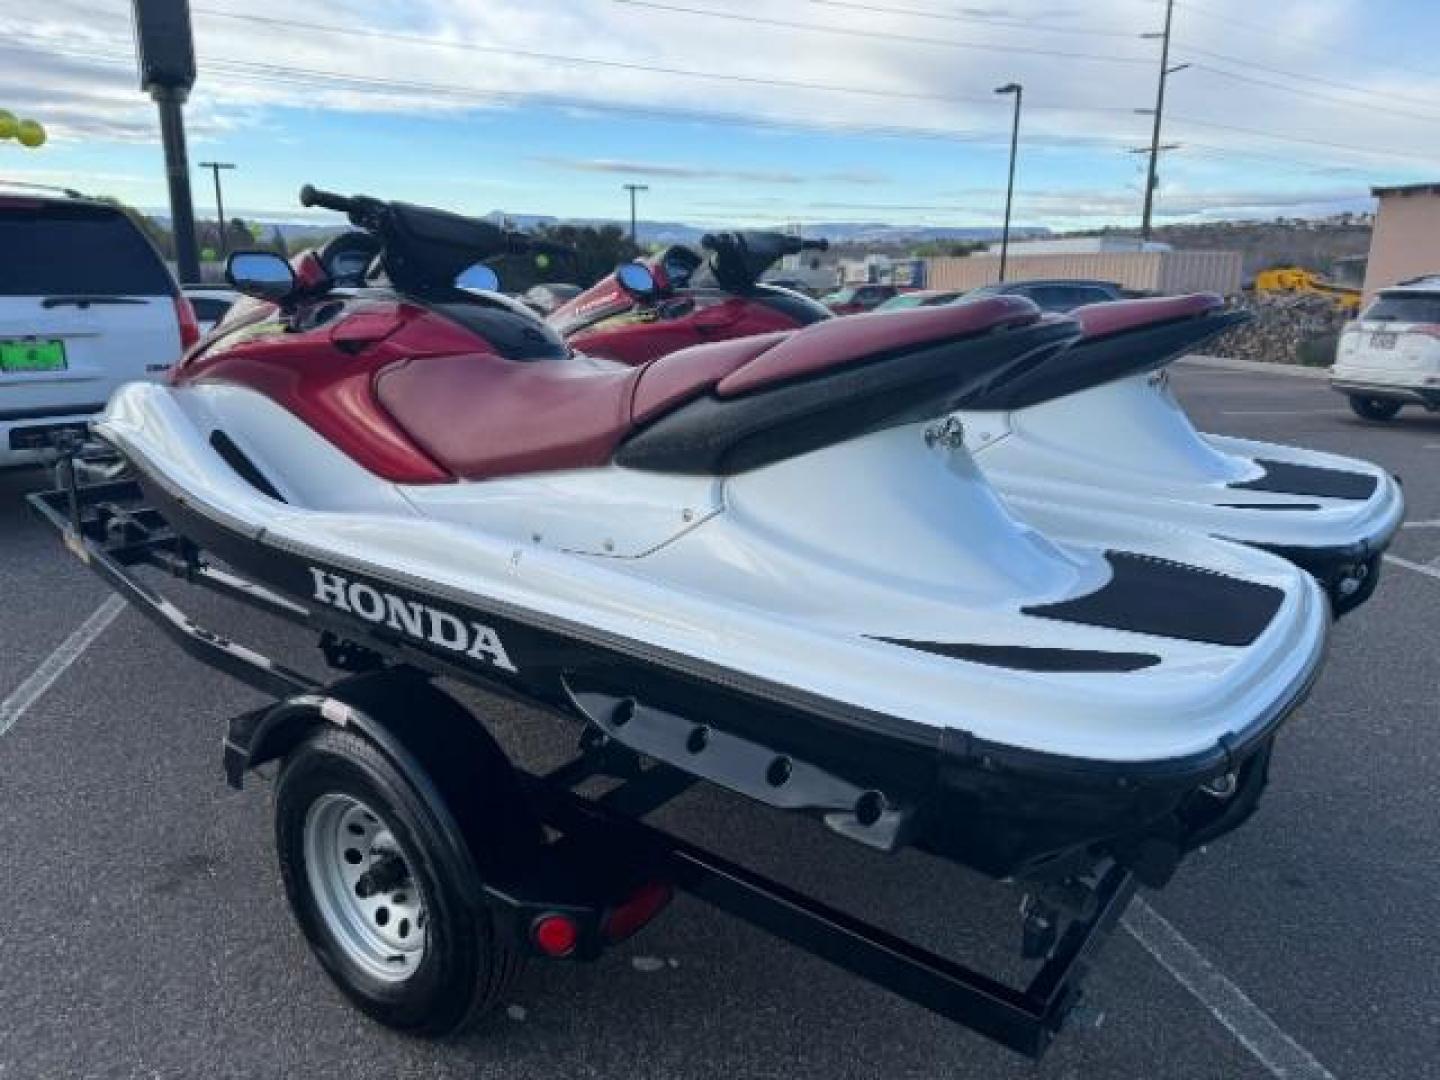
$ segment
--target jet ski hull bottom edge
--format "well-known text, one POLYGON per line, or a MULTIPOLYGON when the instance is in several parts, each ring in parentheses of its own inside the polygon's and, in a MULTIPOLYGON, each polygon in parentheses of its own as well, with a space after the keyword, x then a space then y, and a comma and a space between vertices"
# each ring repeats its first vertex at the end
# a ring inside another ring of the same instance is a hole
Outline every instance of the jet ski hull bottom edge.
POLYGON ((1062 880, 1114 859, 1154 888, 1164 884, 1187 853, 1242 824, 1253 811, 1267 780, 1270 745, 1279 726, 1309 690, 1309 679, 1248 728, 1184 759, 1108 762, 1055 756, 869 711, 644 645, 498 605, 371 565, 352 564, 267 537, 264 528, 223 520, 167 485, 159 475, 138 470, 145 501, 177 534, 234 570, 303 606, 311 626, 390 658, 524 698, 586 721, 599 736, 766 804, 817 816, 839 834, 884 851, 911 845, 996 878, 1062 880))

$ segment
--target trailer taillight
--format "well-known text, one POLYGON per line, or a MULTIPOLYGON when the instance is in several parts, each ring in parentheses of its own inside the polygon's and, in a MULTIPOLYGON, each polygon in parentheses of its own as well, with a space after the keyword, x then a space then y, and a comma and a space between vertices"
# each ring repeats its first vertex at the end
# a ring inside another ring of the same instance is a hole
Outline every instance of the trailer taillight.
POLYGON ((664 882, 653 881, 643 885, 626 900, 606 914, 602 927, 605 937, 612 943, 623 941, 645 926, 669 903, 673 896, 673 888, 664 882))
POLYGON ((175 311, 178 322, 182 350, 187 351, 200 339, 201 335, 195 310, 190 300, 182 294, 174 298, 175 311))
POLYGON ((567 956, 575 950, 579 937, 579 929, 576 923, 570 916, 561 914, 547 914, 537 918, 532 925, 531 934, 536 947, 548 957, 561 958, 567 956))

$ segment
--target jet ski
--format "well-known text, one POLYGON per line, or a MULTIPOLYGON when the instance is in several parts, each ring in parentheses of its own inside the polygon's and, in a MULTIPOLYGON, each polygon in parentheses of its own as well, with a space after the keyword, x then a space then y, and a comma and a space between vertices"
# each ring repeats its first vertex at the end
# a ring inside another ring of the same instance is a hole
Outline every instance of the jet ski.
POLYGON ((258 585, 324 616, 336 635, 380 642, 574 716, 600 736, 773 807, 811 814, 845 837, 885 851, 911 844, 998 878, 1065 879, 1113 861, 1158 887, 1190 850, 1243 824, 1265 787, 1274 739, 1321 667, 1330 619, 1319 587, 1290 563, 1243 545, 1131 523, 1088 545, 1054 540, 1013 516, 969 456, 952 414, 1073 345, 1083 328, 1012 297, 719 342, 634 367, 583 355, 467 267, 530 242, 476 218, 305 187, 301 203, 335 209, 378 240, 381 253, 360 287, 335 287, 266 253, 232 254, 228 277, 257 303, 189 353, 165 385, 130 384, 115 395, 94 430, 132 466, 149 503, 177 533, 258 585))
MULTIPOLYGON (((1396 478, 1368 463, 1312 450, 1200 433, 1170 389, 1166 366, 1248 318, 1210 294, 1094 304, 1073 312, 1083 334, 1064 350, 1030 358, 1026 369, 996 380, 958 413, 968 453, 1013 509, 1051 534, 1090 514, 1128 516, 1231 539, 1278 553, 1310 572, 1322 583, 1338 616, 1366 601, 1378 582, 1382 556, 1403 518, 1404 500, 1396 478)), ((548 321, 579 351, 628 363, 643 363, 694 344, 803 327, 833 318, 827 309, 808 298, 758 280, 777 258, 803 250, 803 241, 774 231, 711 234, 702 240, 707 255, 676 245, 646 263, 654 287, 628 291, 614 279, 599 284, 550 314, 548 321)), ((846 317, 858 334, 861 330, 868 315, 846 317)))

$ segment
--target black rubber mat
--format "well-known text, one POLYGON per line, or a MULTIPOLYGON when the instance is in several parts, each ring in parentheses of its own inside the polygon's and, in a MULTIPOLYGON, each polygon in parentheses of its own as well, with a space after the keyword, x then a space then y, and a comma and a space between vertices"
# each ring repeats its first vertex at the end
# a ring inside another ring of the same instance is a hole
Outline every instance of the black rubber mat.
POLYGON ((873 639, 933 654, 1003 668, 1036 672, 1107 673, 1136 671, 1159 664, 1161 658, 1152 654, 1035 647, 1012 645, 991 645, 930 642, 880 637, 873 639))
POLYGON ((1373 494, 1377 486, 1377 479, 1371 475, 1327 468, 1256 459, 1256 463, 1266 471, 1258 478, 1249 481, 1230 483, 1230 489, 1249 490, 1350 500, 1366 500, 1373 494))
POLYGON ((1092 594, 1057 603, 1022 609, 1024 614, 1087 625, 1220 645, 1243 646, 1253 642, 1268 626, 1285 597, 1282 589, 1246 581, 1212 571, 1150 556, 1114 551, 1105 553, 1114 575, 1106 585, 1092 594))

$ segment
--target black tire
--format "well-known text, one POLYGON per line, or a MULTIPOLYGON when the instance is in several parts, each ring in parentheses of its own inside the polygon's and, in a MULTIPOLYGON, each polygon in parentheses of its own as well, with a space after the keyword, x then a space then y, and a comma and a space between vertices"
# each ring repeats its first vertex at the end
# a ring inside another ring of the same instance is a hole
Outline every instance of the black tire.
POLYGON ((414 1035, 437 1037, 457 1032, 498 1004, 519 971, 523 957, 498 932, 490 911, 478 900, 479 875, 448 813, 436 814, 399 769, 368 740, 327 725, 298 745, 287 755, 277 779, 275 795, 275 831, 280 868, 291 909, 314 954, 337 985, 363 1012, 386 1026, 414 1035), (414 971, 401 981, 386 981, 373 976, 351 957, 322 915, 305 866, 305 826, 310 807, 330 793, 357 799, 379 816, 402 851, 424 906, 426 943, 423 955, 414 971))
POLYGON ((1348 399, 1350 406, 1356 415, 1366 420, 1380 422, 1392 420, 1400 412, 1403 403, 1397 400, 1357 395, 1350 395, 1348 399))

